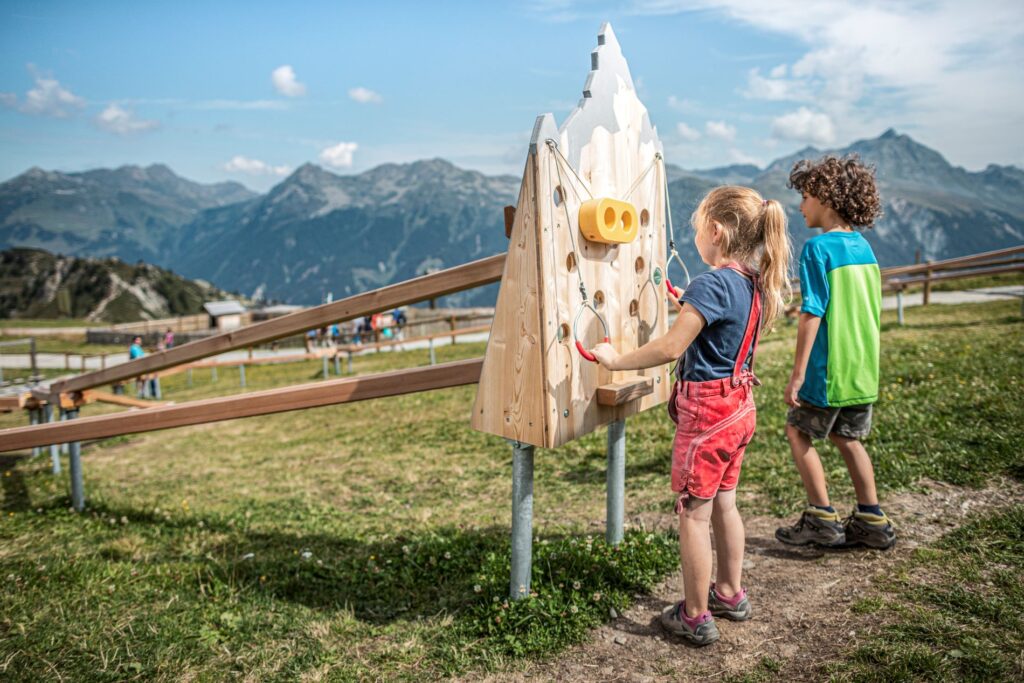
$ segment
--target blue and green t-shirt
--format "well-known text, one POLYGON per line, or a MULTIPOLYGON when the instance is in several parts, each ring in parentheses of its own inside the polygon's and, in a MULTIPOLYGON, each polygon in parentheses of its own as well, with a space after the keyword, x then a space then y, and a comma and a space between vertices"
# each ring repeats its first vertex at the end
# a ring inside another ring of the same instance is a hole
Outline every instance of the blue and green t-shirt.
POLYGON ((820 317, 821 323, 812 347, 804 382, 798 396, 801 400, 822 407, 838 407, 873 403, 878 399, 881 286, 880 270, 870 245, 860 233, 835 231, 818 235, 807 241, 800 257, 801 311, 820 317))

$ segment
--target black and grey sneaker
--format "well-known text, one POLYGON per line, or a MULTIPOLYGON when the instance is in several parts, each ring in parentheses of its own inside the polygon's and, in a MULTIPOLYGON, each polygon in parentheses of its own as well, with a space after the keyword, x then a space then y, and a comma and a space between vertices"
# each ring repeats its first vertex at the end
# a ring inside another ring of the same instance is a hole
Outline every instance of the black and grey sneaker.
POLYGON ((708 605, 710 613, 716 617, 722 617, 734 621, 744 621, 750 619, 752 614, 752 609, 745 590, 741 588, 740 593, 729 599, 725 599, 717 593, 716 587, 713 583, 709 591, 708 605))
POLYGON ((815 507, 808 507, 795 524, 789 527, 781 527, 776 530, 775 535, 778 540, 789 545, 808 545, 812 544, 828 548, 843 547, 846 540, 845 531, 837 512, 830 513, 815 507))
POLYGON ((708 645, 718 640, 720 635, 711 613, 707 611, 695 618, 688 617, 685 612, 685 601, 680 601, 662 612, 660 620, 663 628, 673 634, 677 635, 694 644, 700 646, 708 645))
POLYGON ((846 547, 864 546, 875 549, 885 550, 890 548, 897 542, 894 527, 889 519, 883 512, 881 516, 856 510, 843 521, 846 547))

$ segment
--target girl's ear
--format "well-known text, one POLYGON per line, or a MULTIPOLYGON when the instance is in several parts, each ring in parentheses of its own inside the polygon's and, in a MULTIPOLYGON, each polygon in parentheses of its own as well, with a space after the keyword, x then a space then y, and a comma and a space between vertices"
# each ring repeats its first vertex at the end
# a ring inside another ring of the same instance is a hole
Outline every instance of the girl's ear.
POLYGON ((721 241, 723 228, 720 223, 716 221, 711 223, 712 231, 712 242, 715 246, 719 246, 721 241))

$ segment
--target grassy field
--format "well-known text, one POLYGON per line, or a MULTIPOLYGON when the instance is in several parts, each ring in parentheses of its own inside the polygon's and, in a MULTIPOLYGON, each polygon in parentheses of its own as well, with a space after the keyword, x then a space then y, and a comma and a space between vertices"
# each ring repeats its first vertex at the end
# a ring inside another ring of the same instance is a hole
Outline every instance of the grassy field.
MULTIPOLYGON (((474 387, 107 440, 84 451, 88 511, 80 515, 68 512, 67 477, 52 478, 44 459, 4 458, 0 556, 0 675, 12 680, 221 679, 244 674, 253 679, 407 679, 515 668, 518 658, 543 656, 585 637, 589 629, 676 567, 674 540, 636 528, 617 550, 603 545, 605 451, 603 431, 536 457, 534 597, 506 603, 511 451, 505 442, 467 428, 474 387)), ((1024 374, 1024 338, 1019 301, 908 309, 905 327, 884 316, 881 398, 868 448, 876 459, 881 496, 913 487, 924 477, 975 487, 997 473, 1024 479, 1024 407, 1019 399, 1024 374)), ((747 514, 792 514, 804 501, 783 434, 785 410, 780 398, 792 356, 792 327, 766 339, 759 358, 759 429, 746 458, 741 504, 747 514)), ((631 419, 627 428, 627 515, 671 510, 667 460, 672 427, 660 409, 631 419)), ((238 374, 222 369, 217 383, 198 370, 189 388, 184 374, 164 380, 165 397, 179 401, 238 392, 238 374)), ((249 368, 248 390, 316 380, 321 365, 313 363, 249 368)), ((885 663, 936 678, 950 668, 926 668, 920 652, 939 648, 926 641, 894 651, 885 663)), ((359 373, 427 363, 425 350, 356 358, 359 373)), ((841 459, 829 447, 823 450, 837 506, 854 505, 841 459)), ((966 536, 934 550, 948 567, 971 553, 966 536)), ((899 595, 932 577, 911 567, 887 589, 899 595)), ((438 348, 441 361, 481 355, 483 344, 438 348)), ((881 663, 860 652, 851 661, 867 676, 881 663)), ((0 427, 24 424, 24 415, 0 416, 0 427)), ((949 572, 933 589, 953 591, 955 575, 949 572)), ((85 415, 112 409, 88 406, 85 415)), ((1002 640, 1001 651, 1019 641, 1002 640)))

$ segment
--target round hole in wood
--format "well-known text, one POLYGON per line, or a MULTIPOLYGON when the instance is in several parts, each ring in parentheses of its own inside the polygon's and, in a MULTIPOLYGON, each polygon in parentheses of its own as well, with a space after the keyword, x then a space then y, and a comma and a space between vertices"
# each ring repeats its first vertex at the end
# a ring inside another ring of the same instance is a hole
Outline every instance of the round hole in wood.
POLYGON ((638 257, 635 261, 635 272, 639 274, 643 272, 645 268, 645 262, 643 257, 638 257))
POLYGON ((570 252, 566 258, 566 267, 568 272, 573 272, 576 266, 576 258, 574 253, 570 252))
POLYGON ((560 343, 568 343, 570 335, 570 329, 568 323, 561 323, 558 328, 557 333, 557 338, 560 343))
POLYGON ((563 199, 563 192, 561 186, 556 186, 553 192, 553 201, 555 206, 561 206, 563 199))
POLYGON ((641 226, 646 227, 649 223, 650 219, 650 215, 648 209, 643 209, 640 214, 640 220, 641 226))
POLYGON ((603 307, 605 299, 603 292, 599 290, 594 293, 593 298, 594 306, 599 309, 603 307))
POLYGON ((632 299, 629 305, 629 315, 633 317, 638 317, 639 313, 639 303, 637 299, 632 299))

